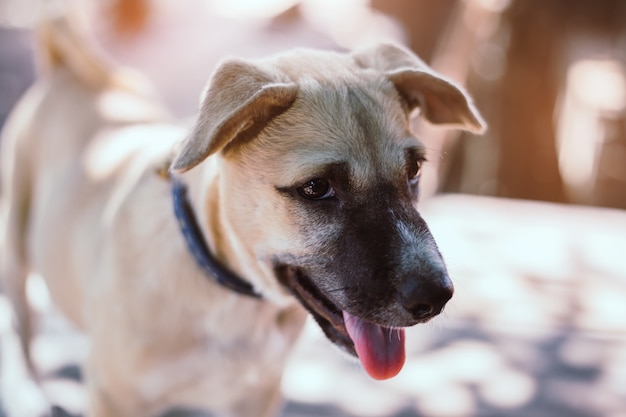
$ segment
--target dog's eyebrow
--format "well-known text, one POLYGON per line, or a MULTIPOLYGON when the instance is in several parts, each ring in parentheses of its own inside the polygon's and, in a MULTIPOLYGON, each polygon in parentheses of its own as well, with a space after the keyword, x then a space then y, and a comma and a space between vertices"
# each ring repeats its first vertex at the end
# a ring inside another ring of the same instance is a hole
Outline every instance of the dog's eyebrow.
POLYGON ((405 148, 405 154, 408 161, 426 161, 426 149, 424 146, 420 145, 421 146, 413 146, 405 148))

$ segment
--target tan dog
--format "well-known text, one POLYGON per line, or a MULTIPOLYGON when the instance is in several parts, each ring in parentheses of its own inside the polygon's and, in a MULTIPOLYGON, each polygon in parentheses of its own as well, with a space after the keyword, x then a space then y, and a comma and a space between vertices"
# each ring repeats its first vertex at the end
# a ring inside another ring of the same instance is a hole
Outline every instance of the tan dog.
POLYGON ((404 48, 386 44, 348 54, 299 50, 263 61, 224 60, 210 79, 195 126, 189 135, 169 124, 162 111, 147 97, 93 57, 61 20, 51 25, 42 37, 52 67, 16 108, 3 137, 2 186, 3 276, 27 337, 30 328, 23 286, 29 270, 42 273, 59 307, 86 331, 92 341, 87 367, 90 417, 157 416, 176 407, 211 411, 219 416, 267 416, 275 414, 283 365, 309 310, 330 340, 358 358, 372 378, 385 379, 398 373, 404 361, 404 335, 401 328, 426 321, 439 313, 452 295, 452 285, 432 236, 415 207, 424 148, 409 130, 409 114, 417 107, 428 121, 480 132, 484 123, 462 90, 440 77, 404 48))

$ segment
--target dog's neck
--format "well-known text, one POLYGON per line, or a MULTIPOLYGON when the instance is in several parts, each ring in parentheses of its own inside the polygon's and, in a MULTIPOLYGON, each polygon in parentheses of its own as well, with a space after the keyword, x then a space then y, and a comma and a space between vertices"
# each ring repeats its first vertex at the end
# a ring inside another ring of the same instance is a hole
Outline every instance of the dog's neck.
POLYGON ((222 286, 240 294, 256 298, 261 298, 260 294, 256 292, 251 284, 238 276, 223 265, 212 255, 200 228, 193 209, 187 197, 187 188, 185 184, 171 176, 172 192, 172 197, 175 215, 189 250, 192 254, 198 265, 209 277, 222 286))

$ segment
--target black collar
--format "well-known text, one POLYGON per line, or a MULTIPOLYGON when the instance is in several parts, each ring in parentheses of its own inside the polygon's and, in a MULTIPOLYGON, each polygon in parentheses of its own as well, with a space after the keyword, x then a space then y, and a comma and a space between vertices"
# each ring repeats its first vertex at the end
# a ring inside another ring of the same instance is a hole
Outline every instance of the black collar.
POLYGON ((200 268, 210 277, 221 285, 240 294, 256 298, 261 298, 261 295, 255 291, 252 285, 235 274, 217 261, 210 251, 199 226, 192 208, 187 197, 187 186, 175 178, 171 178, 172 182, 172 195, 175 214, 188 247, 200 268))

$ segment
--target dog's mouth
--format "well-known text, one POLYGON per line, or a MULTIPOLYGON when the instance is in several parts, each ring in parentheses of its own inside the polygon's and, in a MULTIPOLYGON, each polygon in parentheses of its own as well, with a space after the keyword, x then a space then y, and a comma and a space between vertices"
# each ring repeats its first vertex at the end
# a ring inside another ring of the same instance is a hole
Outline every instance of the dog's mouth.
POLYGON ((327 337, 334 343, 349 353, 357 357, 366 371, 372 378, 380 380, 391 378, 399 372, 405 363, 405 340, 404 329, 387 327, 368 322, 341 309, 322 293, 300 269, 288 266, 282 266, 277 269, 277 274, 282 284, 286 286, 315 319, 327 337))

